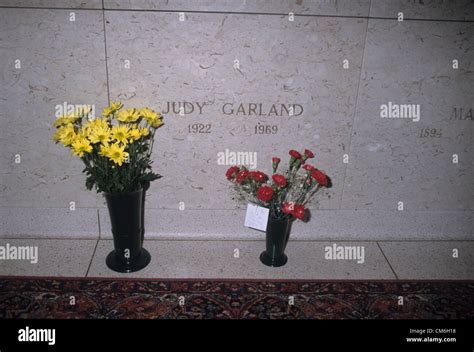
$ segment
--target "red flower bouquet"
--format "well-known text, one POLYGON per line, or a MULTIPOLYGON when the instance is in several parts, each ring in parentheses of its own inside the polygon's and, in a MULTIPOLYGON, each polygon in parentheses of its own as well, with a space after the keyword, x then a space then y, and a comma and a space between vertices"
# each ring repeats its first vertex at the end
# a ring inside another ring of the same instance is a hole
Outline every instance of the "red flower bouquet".
POLYGON ((306 211, 305 206, 312 197, 321 189, 330 185, 330 179, 324 172, 307 163, 308 159, 314 158, 314 153, 306 148, 303 153, 293 150, 289 151, 290 158, 288 170, 277 173, 281 159, 277 157, 272 157, 272 169, 273 173, 271 177, 260 171, 249 171, 243 166, 231 166, 226 173, 227 179, 234 183, 235 188, 238 193, 245 201, 257 204, 269 208, 273 217, 278 218, 285 218, 292 217, 298 219, 304 219, 306 211))

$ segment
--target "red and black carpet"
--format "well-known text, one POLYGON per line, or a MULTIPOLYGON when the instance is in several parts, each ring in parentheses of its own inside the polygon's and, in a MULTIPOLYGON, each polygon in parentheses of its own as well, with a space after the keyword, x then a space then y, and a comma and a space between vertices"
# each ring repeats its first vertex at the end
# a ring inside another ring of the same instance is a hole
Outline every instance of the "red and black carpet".
POLYGON ((474 319, 474 282, 447 281, 319 281, 193 280, 123 279, 11 278, 0 278, 0 318, 21 319, 57 318, 62 319, 77 318, 94 319, 98 318, 119 319, 127 318, 150 319, 474 319))

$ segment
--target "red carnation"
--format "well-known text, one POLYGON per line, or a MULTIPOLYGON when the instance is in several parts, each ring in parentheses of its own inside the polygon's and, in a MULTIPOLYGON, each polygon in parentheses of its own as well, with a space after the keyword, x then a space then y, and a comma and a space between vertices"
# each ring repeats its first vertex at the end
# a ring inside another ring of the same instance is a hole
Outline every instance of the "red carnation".
POLYGON ((294 217, 298 219, 302 219, 304 217, 305 213, 305 209, 304 205, 300 204, 298 205, 294 205, 294 208, 292 212, 291 213, 294 217))
POLYGON ((226 173, 226 177, 228 180, 232 180, 237 176, 235 175, 239 172, 239 168, 237 166, 233 166, 229 168, 226 173))
POLYGON ((244 169, 237 173, 236 179, 236 183, 240 184, 241 183, 247 179, 250 173, 249 171, 244 169))
POLYGON ((258 171, 254 171, 250 172, 250 177, 256 181, 257 182, 262 183, 268 180, 268 176, 262 172, 258 171))
POLYGON ((301 159, 302 157, 300 153, 298 151, 294 150, 290 150, 289 152, 290 156, 291 156, 296 159, 301 159))
POLYGON ((273 196, 273 190, 271 187, 267 186, 263 186, 258 189, 257 194, 258 199, 259 199, 264 202, 267 202, 271 200, 273 196))
POLYGON ((281 160, 277 157, 273 157, 272 159, 272 163, 273 173, 275 173, 281 160))
POLYGON ((285 187, 287 183, 285 176, 278 174, 274 174, 272 177, 273 182, 278 186, 281 187, 285 187))
POLYGON ((314 158, 314 153, 311 151, 307 149, 305 149, 304 153, 307 157, 308 158, 314 158))
POLYGON ((284 202, 282 208, 282 212, 285 214, 291 214, 294 208, 294 203, 292 202, 284 202))
POLYGON ((327 177, 324 173, 317 169, 315 169, 311 172, 311 176, 322 186, 327 186, 328 182, 328 178, 327 177))
POLYGON ((304 163, 303 168, 308 171, 312 171, 315 170, 315 167, 309 164, 305 164, 304 163))

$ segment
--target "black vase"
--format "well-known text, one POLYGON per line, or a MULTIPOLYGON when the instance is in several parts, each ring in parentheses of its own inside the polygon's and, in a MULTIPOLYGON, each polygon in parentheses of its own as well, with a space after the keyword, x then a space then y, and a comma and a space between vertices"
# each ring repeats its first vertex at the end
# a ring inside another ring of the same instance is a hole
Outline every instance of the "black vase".
POLYGON ((114 243, 114 250, 107 256, 106 261, 107 266, 113 271, 125 273, 134 272, 142 269, 148 265, 151 259, 149 252, 143 248, 143 243, 144 229, 143 222, 144 216, 143 212, 144 206, 144 191, 141 187, 139 190, 127 193, 104 193, 109 211, 114 243))
POLYGON ((146 191, 148 190, 150 186, 150 182, 148 181, 142 185, 143 189, 142 202, 141 216, 142 220, 142 234, 141 238, 142 244, 143 245, 145 230, 145 205, 146 191))
POLYGON ((277 218, 270 214, 268 220, 266 230, 266 250, 260 254, 260 259, 263 264, 273 267, 279 267, 285 265, 288 259, 284 252, 289 236, 291 224, 291 218, 288 216, 282 219, 277 218))

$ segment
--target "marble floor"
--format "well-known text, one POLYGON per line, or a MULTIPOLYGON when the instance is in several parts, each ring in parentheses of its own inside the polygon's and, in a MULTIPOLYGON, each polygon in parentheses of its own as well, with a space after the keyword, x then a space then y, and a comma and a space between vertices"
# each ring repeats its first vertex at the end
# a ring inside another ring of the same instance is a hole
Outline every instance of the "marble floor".
POLYGON ((116 273, 108 269, 105 264, 105 257, 113 247, 113 240, 81 239, 0 239, 0 246, 38 246, 38 261, 34 264, 26 260, 0 260, 0 276, 80 277, 129 277, 152 278, 206 278, 273 279, 358 280, 474 280, 474 241, 342 241, 338 242, 318 241, 290 241, 287 247, 288 263, 281 268, 272 268, 262 265, 259 260, 259 256, 265 245, 263 241, 194 241, 146 240, 144 247, 151 253, 152 261, 145 269, 135 273, 126 274, 116 273), (335 260, 325 259, 326 247, 339 246, 359 246, 364 248, 364 259, 361 264, 354 260, 335 260))

